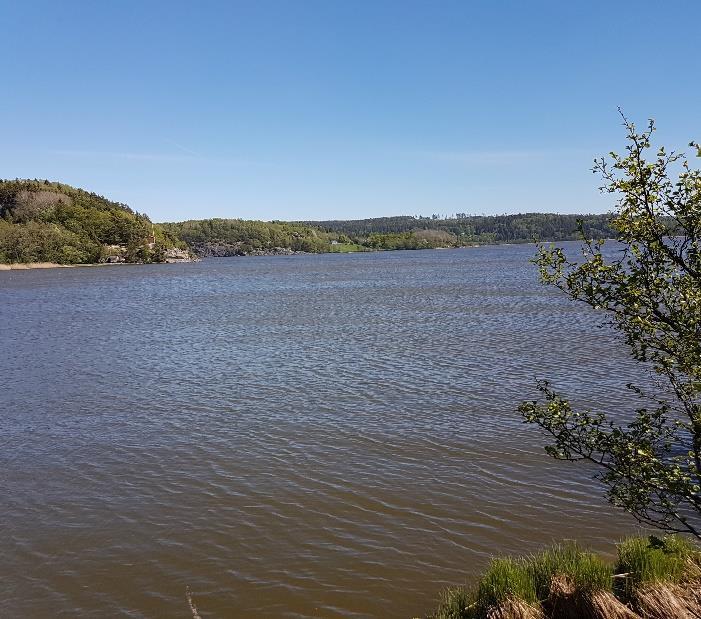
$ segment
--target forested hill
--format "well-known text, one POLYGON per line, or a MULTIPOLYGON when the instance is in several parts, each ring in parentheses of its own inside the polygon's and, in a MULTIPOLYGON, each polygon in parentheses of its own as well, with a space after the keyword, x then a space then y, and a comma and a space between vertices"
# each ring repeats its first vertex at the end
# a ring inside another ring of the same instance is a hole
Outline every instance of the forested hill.
POLYGON ((458 216, 451 218, 405 216, 343 221, 269 222, 234 219, 210 219, 161 224, 167 231, 183 240, 200 256, 228 256, 268 253, 357 251, 454 247, 477 244, 516 242, 575 240, 579 238, 578 221, 582 220, 585 234, 596 239, 616 236, 608 224, 608 215, 565 215, 532 213, 528 214, 493 216, 458 216))
POLYGON ((130 262, 158 262, 163 260, 165 249, 176 247, 185 247, 183 243, 159 227, 153 225, 146 215, 137 213, 124 204, 109 200, 99 195, 59 183, 46 180, 0 180, 0 262, 52 262, 64 264, 94 263, 108 259, 130 262))
POLYGON ((459 215, 451 218, 402 216, 352 220, 306 221, 300 223, 328 232, 343 234, 356 239, 377 235, 398 234, 427 230, 441 231, 454 236, 456 244, 481 243, 529 242, 535 239, 546 241, 574 240, 580 238, 578 230, 578 220, 582 220, 585 234, 592 238, 606 238, 616 236, 608 223, 609 215, 572 215, 541 213, 490 216, 482 215, 459 215))
POLYGON ((183 240, 200 256, 230 256, 266 253, 304 252, 309 253, 322 253, 330 250, 330 236, 315 229, 304 225, 286 222, 268 222, 237 219, 227 219, 215 218, 203 220, 193 220, 176 223, 162 223, 162 227, 171 234, 183 240))

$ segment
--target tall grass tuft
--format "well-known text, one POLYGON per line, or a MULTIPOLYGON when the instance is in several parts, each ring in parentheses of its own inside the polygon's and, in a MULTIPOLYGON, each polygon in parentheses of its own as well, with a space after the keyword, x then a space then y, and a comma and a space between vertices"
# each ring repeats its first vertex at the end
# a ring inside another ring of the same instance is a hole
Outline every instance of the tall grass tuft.
POLYGON ((639 538, 630 538, 618 544, 618 560, 615 571, 619 574, 626 574, 623 579, 624 589, 620 592, 628 598, 636 587, 646 583, 668 582, 677 583, 684 577, 688 560, 695 554, 693 546, 685 540, 676 536, 667 536, 662 538, 654 536, 639 538))
POLYGON ((552 546, 552 548, 532 557, 529 563, 537 593, 547 617, 557 617, 561 619, 632 619, 636 616, 612 594, 613 567, 593 553, 583 550, 574 542, 552 546))
POLYGON ((447 589, 441 595, 437 611, 432 615, 430 619, 542 619, 543 615, 538 602, 532 577, 524 560, 507 558, 493 560, 475 589, 469 590, 461 587, 447 589))
POLYGON ((574 588, 581 591, 611 591, 613 570, 611 566, 595 554, 582 550, 575 542, 555 545, 552 548, 530 558, 529 567, 535 585, 538 598, 544 600, 549 596, 553 577, 566 577, 574 588))
POLYGON ((469 591, 463 587, 450 587, 441 592, 438 607, 435 613, 429 619, 472 619, 475 615, 475 598, 474 593, 469 591))
POLYGON ((501 558, 493 560, 480 581, 477 590, 477 606, 481 608, 495 607, 509 598, 515 598, 531 604, 539 602, 533 577, 526 559, 501 558))
POLYGON ((666 619, 670 617, 682 619, 701 616, 701 608, 699 596, 699 556, 693 545, 686 540, 676 536, 657 537, 651 536, 645 538, 633 538, 625 540, 618 545, 618 558, 617 569, 623 576, 618 587, 618 594, 643 616, 653 619, 666 619))

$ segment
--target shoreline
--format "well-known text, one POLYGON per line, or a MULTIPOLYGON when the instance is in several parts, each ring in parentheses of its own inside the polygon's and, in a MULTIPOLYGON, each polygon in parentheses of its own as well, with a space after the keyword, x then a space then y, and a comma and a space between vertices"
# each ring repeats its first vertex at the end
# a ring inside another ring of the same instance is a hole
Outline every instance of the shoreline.
MULTIPOLYGON (((279 256, 290 257, 302 255, 343 255, 381 252, 441 250, 460 250, 515 245, 534 245, 533 241, 520 242, 489 243, 465 245, 454 247, 380 249, 367 249, 360 251, 338 251, 316 252, 292 251, 285 253, 274 251, 243 254, 199 256, 190 260, 175 260, 148 264, 176 264, 190 262, 198 262, 205 259, 234 258, 261 257, 275 257, 279 256)), ((62 264, 50 262, 37 262, 35 263, 0 263, 0 271, 28 270, 41 269, 89 267, 124 266, 146 264, 138 262, 108 262, 94 263, 62 264)), ((569 241, 542 241, 546 242, 565 242, 569 241)))
MULTIPOLYGON (((204 259, 235 258, 280 256, 289 257, 304 255, 343 255, 359 253, 367 253, 401 251, 449 250, 470 249, 489 245, 469 245, 457 247, 447 247, 412 249, 370 249, 359 251, 342 252, 338 251, 322 252, 309 252, 295 251, 288 253, 271 252, 214 256, 206 256, 191 260, 176 260, 150 264, 173 264, 189 262, 198 262, 204 259)), ((63 264, 48 262, 36 262, 34 263, 0 263, 0 271, 19 271, 41 269, 92 267, 100 267, 134 265, 140 265, 146 263, 132 262, 134 263, 118 262, 63 264)), ((497 245, 509 245, 506 243, 498 243, 497 245)))

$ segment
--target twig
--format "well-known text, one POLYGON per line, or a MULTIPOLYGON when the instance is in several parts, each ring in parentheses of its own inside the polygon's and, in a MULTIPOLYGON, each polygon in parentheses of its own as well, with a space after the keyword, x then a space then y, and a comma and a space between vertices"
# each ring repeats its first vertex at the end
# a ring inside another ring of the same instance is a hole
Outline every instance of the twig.
POLYGON ((193 619, 202 619, 198 612, 197 608, 194 603, 192 597, 191 589, 188 584, 185 592, 187 601, 189 606, 192 613, 193 619))

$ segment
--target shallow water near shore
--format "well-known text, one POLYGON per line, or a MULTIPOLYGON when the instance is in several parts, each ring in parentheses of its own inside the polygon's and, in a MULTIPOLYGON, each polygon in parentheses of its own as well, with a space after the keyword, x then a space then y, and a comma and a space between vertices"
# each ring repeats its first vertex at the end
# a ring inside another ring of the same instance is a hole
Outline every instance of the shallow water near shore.
POLYGON ((614 540, 636 529, 631 520, 607 507, 585 467, 548 460, 538 430, 522 424, 515 408, 522 399, 534 397, 534 378, 546 377, 580 401, 616 411, 632 403, 622 388, 640 375, 609 330, 596 328, 602 317, 538 283, 535 268, 528 263, 535 247, 524 245, 455 250, 215 259, 189 264, 124 266, 118 269, 63 269, 0 273, 0 316, 3 448, 0 452, 0 525, 4 541, 0 595, 3 617, 188 617, 187 585, 202 617, 409 617, 429 611, 441 586, 468 582, 495 554, 533 551, 555 539, 574 538, 608 553, 614 540))

